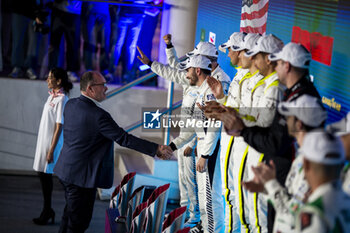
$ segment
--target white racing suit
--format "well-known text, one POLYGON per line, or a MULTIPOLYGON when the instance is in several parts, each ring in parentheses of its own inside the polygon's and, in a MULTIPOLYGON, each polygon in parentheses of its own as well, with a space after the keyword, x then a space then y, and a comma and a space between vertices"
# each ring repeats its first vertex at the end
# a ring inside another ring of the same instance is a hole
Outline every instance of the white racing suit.
MULTIPOLYGON (((189 218, 188 223, 195 223, 200 221, 200 215, 198 197, 198 188, 196 178, 195 156, 193 152, 191 156, 184 156, 184 151, 188 146, 194 149, 196 144, 196 140, 195 138, 177 152, 178 160, 178 174, 179 178, 180 200, 180 206, 188 206, 189 218)), ((189 109, 192 107, 196 99, 197 95, 197 86, 190 86, 187 78, 186 77, 186 71, 182 71, 167 65, 162 64, 154 61, 151 66, 152 71, 158 75, 172 82, 182 85, 183 89, 183 97, 181 110, 181 114, 185 119, 189 109)), ((175 67, 177 63, 177 59, 175 54, 169 53, 167 51, 168 63, 175 67)), ((180 135, 183 133, 181 128, 180 130, 180 135)), ((172 51, 176 52, 174 49, 172 51)))
MULTIPOLYGON (((258 79, 260 81, 250 80, 250 84, 248 89, 251 93, 251 106, 250 111, 246 110, 249 114, 245 116, 246 120, 245 122, 246 126, 250 126, 269 127, 271 124, 274 118, 278 102, 282 99, 282 95, 283 89, 280 85, 276 72, 273 72, 265 77, 258 79)), ((248 222, 249 228, 252 232, 267 232, 268 219, 267 218, 267 203, 266 196, 248 192, 245 190, 241 190, 241 194, 243 194, 240 204, 248 206, 248 215, 244 216, 249 218, 248 222)), ((241 149, 244 149, 243 158, 241 161, 240 168, 245 170, 240 170, 239 185, 241 184, 241 181, 248 181, 253 179, 254 175, 251 168, 253 166, 257 166, 259 162, 264 162, 264 154, 260 153, 246 143, 244 141, 245 148, 241 147, 241 149)), ((247 102, 244 98, 243 102, 247 102)), ((242 112, 240 107, 240 113, 242 112)), ((240 189, 244 189, 241 186, 240 189)))
MULTIPOLYGON (((233 143, 233 136, 228 135, 223 127, 222 127, 220 143, 220 163, 221 167, 222 187, 222 194, 225 200, 225 232, 231 233, 232 232, 238 232, 240 228, 240 222, 239 217, 237 214, 234 192, 233 182, 232 177, 233 179, 233 160, 231 157, 231 151, 233 143)), ((239 83, 244 76, 248 74, 249 70, 238 67, 237 72, 231 83, 228 91, 228 95, 221 99, 218 99, 218 102, 226 106, 233 107, 238 109, 239 105, 239 94, 237 94, 239 91, 239 83)))
POLYGON ((340 180, 336 180, 334 181, 323 184, 313 191, 308 199, 308 203, 306 204, 298 211, 296 223, 296 232, 309 233, 327 233, 331 232, 338 233, 342 233, 349 232, 350 226, 350 198, 342 189, 340 180))
POLYGON ((224 205, 221 195, 221 188, 220 165, 219 159, 217 156, 219 148, 219 140, 221 127, 221 123, 206 119, 203 113, 196 104, 204 105, 208 101, 213 101, 215 98, 208 85, 206 79, 199 88, 196 102, 193 106, 192 118, 188 120, 195 123, 195 127, 187 128, 186 132, 173 140, 172 143, 178 148, 183 147, 187 141, 194 137, 198 137, 197 148, 198 159, 200 156, 208 159, 207 168, 203 173, 197 172, 199 202, 202 225, 205 232, 224 232, 223 219, 223 203, 224 205), (210 122, 206 126, 203 122, 210 122))
MULTIPOLYGON (((249 212, 250 208, 248 200, 248 192, 242 188, 241 183, 242 180, 245 180, 246 173, 245 172, 245 164, 246 152, 248 145, 244 142, 243 138, 238 136, 233 138, 233 144, 231 150, 230 165, 232 166, 227 169, 232 170, 232 176, 229 182, 230 192, 234 193, 234 200, 236 208, 236 213, 239 217, 240 223, 240 231, 245 233, 246 229, 251 229, 251 225, 249 219, 249 212)), ((251 111, 252 103, 252 99, 251 92, 257 82, 263 78, 257 70, 256 72, 252 74, 249 71, 239 82, 239 87, 233 90, 231 94, 235 97, 238 105, 237 111, 246 125, 251 125, 249 115, 251 111)))
MULTIPOLYGON (((193 204, 198 202, 196 178, 196 165, 194 152, 190 157, 179 156, 179 155, 183 155, 183 152, 187 146, 189 146, 194 149, 196 136, 190 143, 179 148, 178 154, 179 162, 179 181, 181 200, 180 199, 181 205, 185 205, 187 199, 190 199, 189 208, 190 214, 190 218, 189 222, 195 222, 199 219, 198 212, 198 204, 193 204), (181 192, 181 190, 185 190, 187 187, 187 193, 181 192), (180 176, 184 173, 184 177, 180 176)), ((193 108, 198 92, 198 87, 189 85, 189 81, 186 77, 186 71, 181 71, 172 67, 177 67, 178 63, 176 53, 174 48, 166 49, 167 57, 170 65, 164 65, 157 62, 153 62, 151 67, 152 71, 168 80, 182 85, 183 89, 183 98, 181 115, 185 116, 191 113, 187 112, 193 108)), ((215 70, 210 74, 215 78, 221 82, 225 93, 227 92, 230 80, 226 73, 222 70, 220 66, 217 66, 215 70)), ((220 222, 218 222, 215 232, 221 232, 222 227, 220 222)), ((185 138, 188 136, 183 136, 183 132, 181 130, 179 138, 185 138)), ((200 214, 205 214, 203 207, 200 214)), ((187 142, 191 140, 188 137, 187 142)), ((220 220, 220 213, 218 216, 220 220)), ((219 176, 219 182, 221 180, 219 176)))
MULTIPOLYGON (((267 232, 267 203, 264 197, 260 197, 256 194, 250 194, 241 186, 241 182, 249 180, 249 167, 256 164, 263 159, 263 156, 245 143, 242 137, 235 137, 231 142, 232 148, 230 152, 229 166, 225 170, 232 171, 231 181, 227 182, 229 187, 229 193, 234 193, 234 199, 235 205, 240 222, 242 232, 249 230, 253 232, 267 232)), ((269 126, 273 120, 277 99, 281 90, 276 82, 277 77, 274 73, 264 78, 257 72, 253 74, 247 73, 239 82, 239 88, 234 89, 232 95, 237 99, 234 104, 238 104, 238 110, 246 126, 269 126)), ((233 218, 236 216, 231 216, 231 224, 238 221, 233 218)))
POLYGON ((298 155, 293 162, 285 182, 285 186, 283 186, 275 179, 268 181, 265 185, 265 189, 267 192, 267 197, 273 206, 276 212, 273 233, 287 233, 295 231, 295 226, 296 216, 298 209, 303 205, 303 201, 305 198, 305 194, 310 190, 309 186, 305 178, 303 167, 303 156, 298 155))

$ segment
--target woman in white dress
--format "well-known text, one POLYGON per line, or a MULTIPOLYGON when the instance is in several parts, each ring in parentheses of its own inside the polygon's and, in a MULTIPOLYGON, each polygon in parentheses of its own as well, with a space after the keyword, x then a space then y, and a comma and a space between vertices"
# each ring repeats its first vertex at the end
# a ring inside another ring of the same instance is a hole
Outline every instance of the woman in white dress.
POLYGON ((49 73, 47 79, 47 83, 49 91, 49 96, 44 106, 40 123, 38 134, 35 157, 34 160, 33 169, 38 172, 42 188, 44 204, 43 209, 39 217, 33 219, 33 222, 38 225, 46 225, 50 219, 52 224, 54 221, 55 213, 51 207, 51 199, 53 187, 53 181, 52 177, 53 169, 57 160, 63 144, 63 110, 65 105, 68 100, 68 94, 73 86, 69 79, 66 71, 60 68, 53 68, 49 73))

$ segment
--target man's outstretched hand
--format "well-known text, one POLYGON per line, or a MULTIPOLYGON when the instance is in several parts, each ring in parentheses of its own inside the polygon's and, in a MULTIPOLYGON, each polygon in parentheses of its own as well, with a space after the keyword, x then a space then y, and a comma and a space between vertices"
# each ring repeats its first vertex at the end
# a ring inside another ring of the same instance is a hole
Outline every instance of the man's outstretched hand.
POLYGON ((168 160, 172 157, 173 153, 173 152, 170 146, 164 145, 159 145, 156 153, 157 157, 159 157, 159 158, 164 160, 168 160))
POLYGON ((141 55, 136 57, 143 63, 143 64, 148 65, 150 61, 150 59, 145 55, 141 49, 137 46, 137 49, 140 54, 141 55))

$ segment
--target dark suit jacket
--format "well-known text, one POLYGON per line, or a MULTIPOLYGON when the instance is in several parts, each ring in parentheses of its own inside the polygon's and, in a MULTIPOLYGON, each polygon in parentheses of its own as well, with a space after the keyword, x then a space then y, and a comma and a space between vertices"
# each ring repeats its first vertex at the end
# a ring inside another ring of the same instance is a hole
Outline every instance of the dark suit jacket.
POLYGON ((68 183, 87 188, 93 188, 97 187, 104 188, 112 187, 114 166, 113 161, 113 141, 117 142, 119 145, 136 150, 147 155, 155 156, 158 145, 136 137, 125 132, 112 118, 109 113, 99 107, 91 100, 81 95, 80 97, 69 100, 65 106, 64 113, 64 141, 62 150, 54 170, 55 174, 62 180, 68 183))

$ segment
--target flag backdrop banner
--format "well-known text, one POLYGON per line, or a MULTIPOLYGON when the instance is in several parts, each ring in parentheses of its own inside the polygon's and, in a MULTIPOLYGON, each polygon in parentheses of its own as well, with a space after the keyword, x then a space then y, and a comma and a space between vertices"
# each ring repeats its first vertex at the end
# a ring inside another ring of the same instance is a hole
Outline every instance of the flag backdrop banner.
POLYGON ((266 32, 267 19, 268 11, 269 0, 242 0, 241 18, 240 25, 240 31, 248 33, 258 33, 264 35, 266 32))

